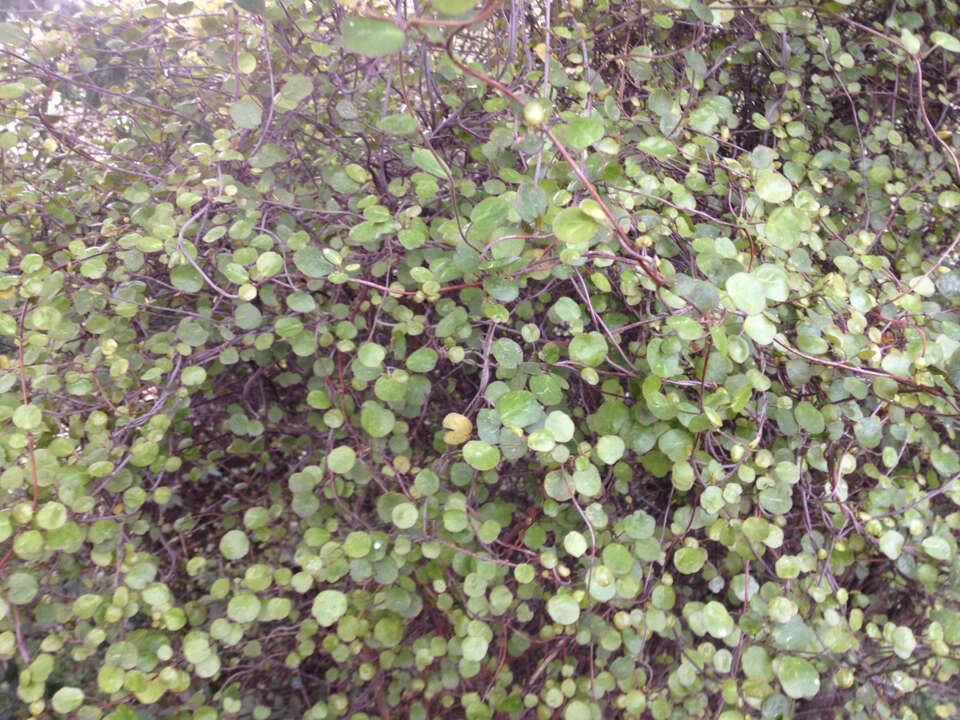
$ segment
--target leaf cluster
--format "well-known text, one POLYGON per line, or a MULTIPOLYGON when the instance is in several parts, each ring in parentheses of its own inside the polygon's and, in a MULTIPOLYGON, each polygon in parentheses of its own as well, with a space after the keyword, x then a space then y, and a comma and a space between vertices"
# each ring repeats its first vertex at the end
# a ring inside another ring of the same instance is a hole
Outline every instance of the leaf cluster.
POLYGON ((603 718, 949 717, 957 712, 960 665, 960 458, 955 427, 960 414, 958 8, 955 2, 703 4, 697 0, 335 3, 330 0, 153 1, 88 5, 73 13, 9 13, 0 24, 0 640, 11 717, 168 718, 603 718))

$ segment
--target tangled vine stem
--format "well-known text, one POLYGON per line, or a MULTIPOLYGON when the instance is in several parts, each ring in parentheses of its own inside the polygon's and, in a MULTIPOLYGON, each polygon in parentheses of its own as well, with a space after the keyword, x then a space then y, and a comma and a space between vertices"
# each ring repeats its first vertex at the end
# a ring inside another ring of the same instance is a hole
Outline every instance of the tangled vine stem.
POLYGON ((273 717, 667 718, 838 715, 926 719, 959 703, 960 597, 956 588, 960 326, 957 55, 960 30, 949 3, 582 3, 577 0, 436 0, 414 3, 241 0, 235 3, 89 3, 73 14, 0 10, 0 460, 0 658, 17 670, 17 693, 0 699, 0 715, 90 717, 108 712, 273 717))

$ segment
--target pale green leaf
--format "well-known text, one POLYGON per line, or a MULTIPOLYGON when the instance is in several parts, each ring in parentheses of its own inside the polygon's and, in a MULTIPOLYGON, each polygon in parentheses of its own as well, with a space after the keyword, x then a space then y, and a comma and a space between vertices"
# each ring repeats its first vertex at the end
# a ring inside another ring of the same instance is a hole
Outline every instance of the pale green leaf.
POLYGON ((604 125, 602 120, 595 116, 577 118, 565 125, 563 137, 570 146, 577 149, 584 149, 601 139, 604 133, 604 125))
POLYGON ((500 462, 500 451, 486 442, 482 441, 468 441, 463 448, 463 453, 464 459, 469 465, 477 470, 484 471, 494 468, 500 462))
POLYGON ((317 594, 313 602, 311 611, 313 616, 322 627, 329 627, 338 621, 347 611, 347 597, 343 592, 336 590, 324 590, 317 594))
POLYGON ((937 45, 949 51, 956 53, 960 53, 960 40, 949 34, 939 30, 931 33, 930 39, 937 45))
POLYGON ((731 298, 738 309, 750 315, 762 313, 766 306, 765 295, 765 289, 762 281, 757 275, 744 272, 740 272, 732 275, 727 279, 725 287, 731 298))
POLYGON ((765 201, 776 204, 781 204, 787 201, 792 196, 793 190, 789 180, 778 172, 769 169, 761 172, 757 175, 756 188, 757 194, 765 201))
POLYGON ((342 28, 342 36, 343 44, 349 51, 372 57, 390 55, 398 52, 403 48, 406 38, 405 32, 394 23, 373 18, 354 16, 350 16, 343 21, 342 28))
POLYGON ((550 598, 547 602, 547 611, 552 620, 557 623, 564 625, 572 625, 580 618, 580 609, 579 605, 572 595, 566 592, 560 592, 550 598))
POLYGON ((782 656, 775 664, 774 668, 776 675, 786 695, 794 699, 811 698, 817 694, 820 688, 820 680, 818 672, 812 664, 806 659, 792 656, 782 656))
POLYGON ((878 543, 881 550, 886 556, 892 560, 896 560, 900 556, 905 540, 904 536, 899 532, 895 530, 887 530, 880 538, 878 543))
POLYGON ((596 331, 575 336, 571 341, 569 347, 569 353, 571 360, 581 363, 590 367, 596 367, 602 364, 607 357, 608 347, 605 337, 596 331))
POLYGON ((51 699, 51 704, 55 712, 59 714, 67 714, 78 708, 83 702, 85 695, 84 691, 80 688, 66 686, 68 687, 62 687, 55 692, 51 699))
POLYGON ((260 126, 262 118, 262 111, 259 105, 252 100, 248 99, 241 99, 231 104, 230 109, 230 113, 231 117, 238 126, 245 129, 254 129, 260 126))
POLYGON ((556 215, 553 221, 552 230, 560 241, 569 245, 575 245, 587 242, 592 238, 596 231, 597 225, 595 220, 578 208, 567 208, 556 215))
POLYGON ((431 0, 431 5, 439 12, 448 15, 460 15, 474 8, 477 4, 476 0, 431 0))

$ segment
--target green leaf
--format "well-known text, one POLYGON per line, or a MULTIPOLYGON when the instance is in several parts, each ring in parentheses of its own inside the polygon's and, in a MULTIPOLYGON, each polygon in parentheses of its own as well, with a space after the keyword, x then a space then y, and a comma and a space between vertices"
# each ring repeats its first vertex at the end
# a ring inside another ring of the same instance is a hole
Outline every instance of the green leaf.
POLYGON ((246 330, 251 330, 259 327, 262 321, 262 315, 259 309, 255 306, 249 303, 242 303, 234 309, 234 320, 239 328, 246 330))
POLYGON ((267 169, 281 163, 285 163, 289 158, 287 151, 282 147, 273 143, 267 143, 261 147, 259 151, 249 160, 251 167, 258 169, 267 169))
POLYGON ((916 639, 910 627, 904 626, 898 626, 893 633, 893 645, 895 654, 902 659, 909 659, 917 645, 916 639))
POLYGON ((798 577, 800 572, 800 566, 796 556, 790 555, 783 555, 775 562, 775 570, 778 577, 789 580, 798 577))
POLYGON ((410 354, 406 361, 406 366, 411 372, 428 373, 434 370, 439 359, 439 355, 434 349, 425 347, 417 350, 410 354))
POLYGON ((376 368, 380 366, 386 355, 386 350, 378 344, 372 342, 368 342, 361 345, 357 353, 357 359, 361 365, 371 368, 376 368))
POLYGON ((22 82, 14 82, 0 85, 0 99, 15 99, 21 97, 26 92, 26 88, 22 82))
POLYGON ((804 216, 800 210, 791 206, 783 206, 775 209, 769 216, 764 227, 766 238, 775 246, 784 250, 790 250, 797 246, 803 226, 804 216))
POLYGON ((468 238, 474 240, 486 243, 491 237, 493 233, 501 223, 507 219, 510 208, 509 203, 505 197, 496 196, 484 199, 473 208, 470 215, 471 225, 468 231, 468 238))
POLYGON ((677 151, 674 145, 668 139, 658 136, 652 136, 644 138, 636 146, 641 150, 656 157, 658 160, 665 161, 676 155, 677 151))
POLYGON ((789 287, 788 278, 785 270, 781 266, 770 264, 763 264, 752 273, 760 280, 763 285, 763 291, 766 299, 772 302, 783 302, 787 300, 789 296, 789 287))
POLYGON ((368 555, 373 545, 373 541, 370 535, 364 531, 353 531, 348 534, 344 541, 343 548, 346 555, 352 558, 362 558, 368 555))
POLYGON ((771 599, 768 604, 768 610, 770 618, 776 622, 781 623, 789 622, 797 613, 797 605, 787 597, 778 596, 771 599))
POLYGON ((907 52, 913 55, 916 55, 920 53, 922 46, 922 39, 916 35, 908 28, 901 28, 900 40, 907 52))
POLYGON ((596 497, 602 492, 602 484, 599 472, 596 466, 591 464, 582 469, 578 470, 573 473, 573 483, 578 493, 586 497, 596 497))
POLYGON ((554 595, 547 601, 547 611, 552 620, 556 623, 564 625, 571 625, 577 622, 580 616, 580 609, 579 605, 572 595, 562 591, 554 595))
POLYGON ((14 410, 12 418, 15 426, 24 430, 34 430, 41 426, 42 422, 42 412, 40 408, 32 404, 21 405, 14 410))
POLYGON ((51 704, 55 712, 59 714, 67 714, 78 708, 83 703, 85 695, 84 691, 78 687, 62 687, 56 691, 51 699, 51 704))
POLYGON ((460 15, 476 7, 476 0, 431 0, 431 5, 439 12, 448 15, 460 15))
POLYGON ((485 638, 476 636, 469 636, 463 640, 461 647, 462 652, 465 659, 477 662, 482 661, 486 656, 489 647, 489 643, 485 638))
POLYGON ((237 57, 237 66, 240 72, 246 74, 250 74, 256 69, 257 63, 256 57, 252 54, 248 52, 240 52, 237 57))
POLYGON ((766 306, 764 286, 762 281, 757 275, 744 272, 739 272, 729 277, 726 282, 725 287, 731 298, 738 309, 750 315, 762 313, 766 306))
POLYGON ((230 560, 236 560, 242 558, 249 552, 250 546, 250 542, 244 533, 239 530, 229 530, 222 538, 219 544, 220 550, 224 557, 230 560))
POLYGON ((575 119, 565 125, 563 136, 567 143, 574 148, 579 149, 584 149, 601 139, 604 134, 604 125, 601 119, 594 117, 583 117, 575 119))
POLYGON ((440 178, 446 179, 449 168, 440 162, 435 155, 428 150, 421 148, 416 148, 411 154, 411 159, 417 167, 440 178))
POLYGON ((676 568, 681 574, 693 574, 699 572, 705 563, 707 558, 707 553, 702 548, 682 547, 675 552, 673 561, 676 568))
POLYGON ((607 356, 608 348, 606 340, 602 334, 597 332, 591 332, 575 336, 571 341, 569 347, 570 359, 576 362, 582 363, 590 367, 596 367, 602 364, 607 356))
POLYGON ((407 113, 389 115, 381 119, 377 124, 378 128, 390 134, 394 134, 401 135, 413 133, 416 129, 418 124, 416 119, 407 113))
POLYGON ((634 559, 627 547, 619 543, 610 543, 603 549, 602 556, 603 562, 615 575, 624 575, 629 573, 633 570, 634 564, 634 559))
POLYGON ((532 223, 541 215, 546 211, 548 204, 546 194, 543 189, 533 183, 525 182, 520 185, 517 191, 515 199, 515 207, 521 218, 528 223, 532 223))
POLYGON ((394 507, 391 513, 391 517, 392 521, 397 528, 403 530, 411 528, 416 525, 419 519, 419 514, 416 506, 408 502, 398 504, 394 507))
POLYGON ((37 581, 32 575, 26 572, 17 571, 12 573, 7 577, 6 588, 7 586, 6 599, 10 602, 16 605, 24 605, 30 603, 37 595, 39 588, 37 581))
POLYGON ((100 690, 106 693, 111 694, 118 691, 122 687, 124 679, 125 672, 122 668, 111 665, 103 665, 98 673, 97 683, 100 690))
POLYGON ((331 273, 334 267, 324 256, 320 249, 312 246, 307 246, 299 250, 294 253, 294 263, 301 272, 309 277, 323 277, 331 273))
POLYGON ((403 623, 400 618, 393 616, 387 616, 378 621, 374 627, 374 637, 385 647, 389 648, 397 646, 403 640, 403 623))
POLYGON ((777 332, 777 327, 762 314, 748 316, 744 322, 744 330, 751 339, 758 344, 765 346, 771 344, 777 332))
POLYGON ((791 656, 782 656, 774 664, 774 671, 786 695, 794 699, 809 698, 815 697, 820 688, 820 680, 818 672, 810 662, 802 658, 791 656))
POLYGON ((372 400, 368 400, 363 405, 361 412, 361 426, 371 437, 378 438, 384 437, 391 433, 395 426, 396 420, 394 413, 372 400))
POLYGON ((734 620, 730 615, 726 608, 722 603, 715 601, 711 601, 704 606, 702 613, 705 627, 708 633, 715 638, 720 639, 726 638, 733 633, 735 626, 734 620))
POLYGON ((930 38, 935 44, 951 52, 960 53, 960 40, 949 34, 939 30, 931 33, 930 38))
POLYGON ((230 107, 230 113, 231 117, 238 126, 245 129, 254 129, 260 126, 262 119, 262 111, 259 105, 252 100, 248 99, 242 99, 232 103, 230 107))
POLYGON ((944 190, 938 194, 937 200, 940 207, 946 210, 951 210, 960 205, 960 192, 949 190, 944 190))
POLYGON ((35 329, 44 330, 53 330, 58 326, 62 318, 62 314, 54 308, 49 306, 40 306, 29 315, 29 322, 35 329))
POLYGON ((445 529, 450 532, 455 533, 464 531, 469 526, 469 521, 465 512, 460 509, 452 509, 444 511, 443 518, 443 524, 445 529))
POLYGON ((575 557, 580 557, 587 551, 588 544, 582 533, 575 531, 571 531, 565 535, 563 543, 566 551, 571 555, 575 557))
POLYGON ((501 338, 492 343, 491 350, 499 366, 508 369, 516 369, 523 359, 523 352, 521 346, 514 341, 508 338, 501 338))
POLYGON ((463 456, 465 461, 472 467, 477 470, 482 471, 493 469, 500 461, 500 451, 486 442, 485 441, 468 441, 463 448, 463 456))
POLYGON ((53 501, 44 504, 36 514, 35 521, 38 527, 44 530, 55 530, 62 527, 67 522, 68 516, 66 507, 61 503, 53 501))
POLYGON ((626 448, 624 441, 619 436, 603 436, 598 439, 596 447, 597 457, 601 459, 605 464, 612 465, 622 458, 626 448))
POLYGON ((545 429, 552 435, 554 440, 559 443, 564 443, 569 441, 573 438, 575 430, 575 426, 573 422, 566 413, 559 411, 551 411, 547 417, 545 423, 545 429))
POLYGON ((880 420, 873 416, 859 419, 854 425, 854 432, 858 441, 864 448, 871 449, 876 448, 882 440, 882 424, 880 420))
POLYGON ((255 620, 259 614, 261 609, 261 601, 254 595, 250 593, 243 593, 232 598, 228 604, 227 609, 227 615, 232 621, 240 623, 248 623, 255 620))
POLYGON ((952 555, 952 549, 950 543, 944 538, 937 536, 932 536, 924 539, 920 544, 921 548, 931 557, 938 560, 949 560, 952 555))
POLYGON ((28 40, 28 36, 23 30, 16 26, 5 22, 0 22, 0 43, 15 45, 20 45, 28 40))
POLYGON ((787 201, 792 195, 793 191, 790 182, 787 178, 775 171, 769 169, 761 172, 757 175, 756 188, 757 194, 765 201, 776 204, 781 204, 787 201))
POLYGON ((930 456, 931 462, 940 474, 946 476, 953 475, 960 471, 960 458, 954 450, 945 445, 931 451, 930 456))
POLYGON ((554 219, 552 225, 553 232, 560 241, 569 245, 575 245, 587 242, 592 238, 596 231, 597 225, 595 220, 578 208, 568 208, 558 213, 554 219))
POLYGON ((281 88, 278 97, 278 99, 282 106, 288 108, 294 108, 303 100, 310 96, 313 91, 313 84, 308 76, 301 74, 295 74, 290 76, 281 88))
POLYGON ((324 590, 317 594, 313 602, 311 611, 313 616, 322 627, 330 627, 335 623, 346 613, 348 605, 346 596, 343 592, 336 590, 324 590))
POLYGON ((905 540, 904 536, 899 532, 895 530, 887 530, 880 538, 878 543, 881 550, 886 556, 892 560, 896 560, 900 556, 905 540))
POLYGON ((794 412, 797 422, 805 431, 811 435, 816 435, 823 432, 825 428, 825 421, 822 413, 818 410, 808 401, 802 401, 795 407, 794 412))
MULTIPOLYGON (((196 664, 202 662, 210 657, 212 653, 209 643, 209 639, 205 632, 191 631, 186 634, 183 639, 183 652, 186 659, 190 662, 196 664)), ((126 664, 119 663, 122 667, 126 664)), ((134 655, 134 662, 137 660, 134 655)), ((133 667, 128 662, 129 667, 133 667)))
POLYGON ((723 494, 721 488, 717 486, 710 486, 702 492, 699 500, 700 504, 707 513, 715 514, 719 512, 726 504, 723 498, 723 494))
POLYGON ((185 264, 178 266, 171 271, 170 276, 171 283, 182 292, 190 294, 198 292, 205 285, 202 277, 192 265, 185 264))
POLYGON ((202 384, 206 379, 207 374, 204 368, 196 366, 192 366, 184 369, 181 375, 181 382, 187 386, 194 386, 202 384))
POLYGON ((238 7, 251 13, 263 15, 265 11, 265 0, 234 0, 238 7))
POLYGON ((564 712, 564 720, 591 720, 594 716, 591 710, 591 705, 595 708, 597 707, 581 700, 572 700, 567 706, 564 712))
POLYGON ((283 267, 283 257, 274 251, 266 251, 257 258, 256 267, 262 276, 267 277, 271 277, 281 271, 283 267))
POLYGON ((543 409, 532 392, 522 391, 509 391, 500 396, 496 403, 500 418, 504 426, 526 427, 538 421, 543 416, 543 409))
POLYGON ((539 452, 549 452, 556 446, 556 442, 551 434, 545 429, 538 429, 531 432, 527 439, 527 445, 532 449, 539 452))
POLYGON ((681 460, 674 463, 671 469, 671 480, 674 487, 681 492, 689 491, 692 487, 695 481, 695 474, 692 465, 687 460, 681 460))
POLYGON ((332 472, 339 474, 346 474, 353 468, 356 462, 356 453, 354 448, 345 445, 332 449, 327 457, 327 465, 332 472))
POLYGON ((372 57, 391 55, 397 53, 403 48, 406 38, 404 31, 391 22, 368 17, 350 16, 343 21, 342 28, 342 36, 343 44, 349 51, 372 57))

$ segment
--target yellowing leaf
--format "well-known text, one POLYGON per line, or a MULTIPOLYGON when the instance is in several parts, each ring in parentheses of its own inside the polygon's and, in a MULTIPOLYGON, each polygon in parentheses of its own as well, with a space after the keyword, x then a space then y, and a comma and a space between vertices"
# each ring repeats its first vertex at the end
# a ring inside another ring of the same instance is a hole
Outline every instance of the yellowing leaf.
POLYGON ((468 439, 473 428, 472 422, 464 415, 457 413, 449 413, 444 418, 442 422, 444 428, 450 430, 443 437, 444 442, 450 445, 460 445, 468 439))

